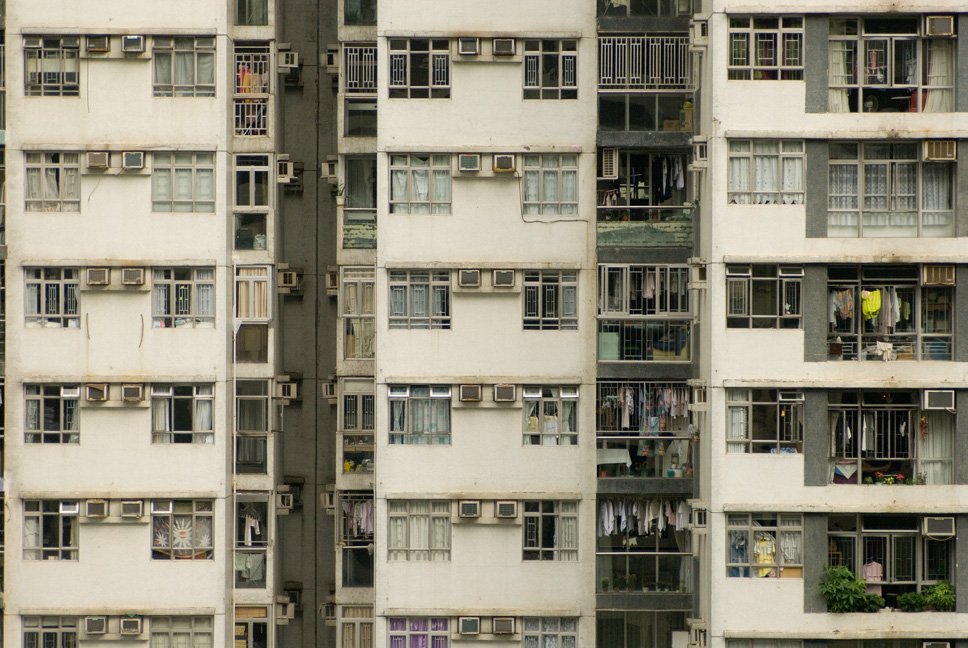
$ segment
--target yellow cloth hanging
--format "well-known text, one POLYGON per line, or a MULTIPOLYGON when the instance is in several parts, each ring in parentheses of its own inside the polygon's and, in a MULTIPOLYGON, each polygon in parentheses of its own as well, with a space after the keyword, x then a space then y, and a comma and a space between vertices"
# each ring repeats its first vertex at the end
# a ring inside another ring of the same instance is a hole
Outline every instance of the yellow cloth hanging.
POLYGON ((877 316, 881 308, 881 294, 879 290, 875 290, 873 291, 866 291, 866 294, 862 293, 862 313, 865 320, 870 320, 877 316))

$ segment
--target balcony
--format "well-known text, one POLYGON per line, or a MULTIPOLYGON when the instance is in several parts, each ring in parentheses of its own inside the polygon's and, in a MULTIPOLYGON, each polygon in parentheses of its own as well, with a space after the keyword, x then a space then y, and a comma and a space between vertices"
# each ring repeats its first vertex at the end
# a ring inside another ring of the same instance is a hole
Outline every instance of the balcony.
POLYGON ((597 214, 597 247, 692 247, 694 231, 693 207, 672 207, 625 206, 621 207, 599 206, 597 214))
POLYGON ((268 119, 270 83, 270 48, 265 45, 240 45, 235 48, 234 120, 234 135, 239 136, 268 136, 268 119))
POLYGON ((357 209, 343 208, 343 249, 375 249, 377 238, 376 211, 369 209, 357 209))
POLYGON ((691 346, 690 341, 691 321, 662 321, 635 319, 625 320, 612 320, 600 319, 598 338, 598 361, 687 362, 691 360, 691 346))
POLYGON ((625 592, 632 593, 643 592, 688 593, 692 588, 692 555, 684 553, 629 552, 601 553, 596 554, 597 592, 625 592))

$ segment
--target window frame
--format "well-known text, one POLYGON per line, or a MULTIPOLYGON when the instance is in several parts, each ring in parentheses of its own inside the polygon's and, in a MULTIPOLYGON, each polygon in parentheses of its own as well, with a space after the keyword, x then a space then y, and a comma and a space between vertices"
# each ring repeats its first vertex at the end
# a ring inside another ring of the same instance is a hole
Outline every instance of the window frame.
POLYGON ((23 560, 44 560, 75 561, 79 560, 79 523, 80 502, 76 500, 42 499, 24 499, 23 504, 23 560), (29 540, 28 527, 31 520, 36 524, 36 544, 29 540), (56 533, 56 537, 44 537, 50 532, 56 533))
POLYGON ((23 648, 40 648, 48 646, 59 648, 76 648, 77 644, 79 618, 74 616, 46 616, 22 616, 20 620, 22 631, 23 648))
POLYGON ((689 287, 691 271, 689 265, 674 265, 611 264, 602 263, 598 265, 599 275, 598 291, 599 297, 599 315, 610 317, 638 317, 682 319, 690 316, 689 287), (651 289, 653 298, 646 296, 651 289))
POLYGON ((25 281, 25 323, 27 327, 59 328, 80 328, 80 270, 76 268, 44 267, 29 267, 24 269, 25 281), (32 286, 36 286, 36 295, 31 297, 32 286), (57 294, 50 294, 53 288, 57 294))
POLYGON ((387 269, 388 291, 388 317, 390 329, 432 329, 449 330, 451 326, 451 270, 413 270, 387 269), (415 306, 422 306, 420 310, 415 311, 415 306))
POLYGON ((244 322, 267 323, 272 319, 272 309, 273 301, 271 274, 272 266, 260 265, 236 265, 235 270, 235 320, 244 322))
POLYGON ((578 39, 523 39, 523 99, 528 100, 538 99, 563 100, 578 99, 578 39))
POLYGON ((753 329, 802 329, 802 287, 803 269, 799 266, 788 266, 771 264, 727 265, 726 272, 726 328, 753 329), (775 313, 754 312, 759 298, 765 297, 774 301, 775 313), (772 294, 758 295, 757 287, 766 287, 772 294), (794 304, 787 303, 787 298, 794 304))
POLYGON ((234 384, 235 410, 234 428, 235 434, 235 445, 234 468, 236 474, 267 474, 268 466, 268 436, 273 423, 273 406, 270 388, 270 381, 263 379, 237 379, 234 384), (254 404, 255 416, 243 415, 243 411, 251 408, 254 404), (255 419, 255 427, 249 427, 248 419, 255 419), (240 469, 245 466, 255 466, 255 469, 240 469))
POLYGON ((523 275, 522 305, 524 330, 578 330, 579 301, 578 294, 578 270, 525 270, 523 275))
POLYGON ((151 536, 150 551, 152 560, 213 560, 215 554, 214 531, 214 505, 215 499, 164 499, 151 501, 151 536), (185 517, 189 518, 188 527, 182 526, 180 530, 185 531, 184 538, 188 538, 191 547, 178 546, 174 539, 177 534, 176 524, 185 525, 185 517), (208 520, 209 539, 205 544, 204 530, 197 530, 199 521, 208 520), (166 528, 162 528, 159 522, 163 522, 166 528))
POLYGON ((43 35, 39 36, 24 36, 24 96, 65 97, 79 97, 80 55, 80 37, 64 35, 43 35), (29 47, 25 44, 28 38, 40 38, 39 47, 29 47), (54 64, 58 68, 53 71, 49 70, 54 64), (35 81, 30 82, 33 74, 35 81), (38 69, 31 70, 32 66, 38 69))
POLYGON ((523 419, 523 445, 562 446, 576 446, 578 442, 578 429, 580 418, 578 410, 579 404, 579 385, 524 385, 522 389, 523 419), (565 425, 565 421, 570 421, 570 426, 565 425), (570 408, 570 414, 565 413, 570 408))
POLYGON ((521 621, 522 648, 537 648, 545 646, 554 646, 558 648, 578 648, 578 633, 579 617, 523 617, 521 621))
POLYGON ((268 0, 236 0, 236 26, 267 26, 269 22, 268 0), (255 18, 247 18, 247 16, 255 16, 255 18), (259 18, 260 13, 263 17, 259 18))
POLYGON ((388 499, 387 504, 388 518, 387 561, 449 561, 451 557, 452 536, 453 530, 451 521, 453 504, 448 500, 429 500, 423 499, 401 500, 388 499), (426 535, 427 547, 416 546, 417 540, 414 536, 419 526, 426 535), (441 525, 444 530, 439 539, 443 544, 435 545, 435 525, 441 525))
POLYGON ((26 444, 78 444, 80 428, 80 389, 79 385, 37 384, 26 383, 24 387, 25 401, 25 422, 24 427, 26 444), (46 414, 50 407, 57 407, 59 424, 56 429, 47 430, 46 414), (31 410, 36 408, 37 427, 31 427, 31 410), (57 401, 56 406, 50 401, 57 401), (36 407, 30 403, 37 403, 36 407))
POLYGON ((214 383, 155 383, 151 385, 152 444, 214 444, 215 439, 214 430, 214 383), (187 400, 191 422, 190 429, 174 429, 181 417, 176 415, 176 411, 185 405, 187 400), (158 429, 158 418, 164 412, 167 429, 158 429), (204 412, 207 408, 209 419, 207 429, 204 423, 204 412))
POLYGON ((522 536, 523 560, 528 561, 536 560, 573 561, 578 560, 578 500, 525 500, 522 504, 523 513, 522 536), (566 521, 573 527, 570 534, 574 536, 573 546, 568 546, 567 533, 560 531, 566 521))
POLYGON ((151 180, 152 192, 152 213, 214 213, 216 194, 215 180, 216 154, 211 151, 157 151, 152 154, 151 180), (177 178, 183 177, 186 173, 190 174, 192 195, 188 199, 176 196, 177 178), (208 177, 208 187, 201 180, 208 177), (167 184, 167 192, 163 182, 162 177, 167 184))
POLYGON ((452 434, 452 387, 448 385, 388 385, 388 394, 389 406, 388 415, 389 445, 450 445, 452 434), (422 423, 430 426, 430 431, 416 430, 418 426, 415 417, 421 412, 425 413, 428 420, 422 423), (434 408, 430 407, 435 401, 447 403, 434 408), (441 431, 438 426, 442 423, 446 429, 441 431))
POLYGON ((531 153, 522 155, 523 172, 521 181, 522 215, 578 215, 578 175, 579 159, 577 154, 531 153), (565 180, 570 181, 574 187, 573 192, 569 192, 565 180))
POLYGON ((184 615, 156 616, 152 615, 150 619, 149 628, 149 645, 153 645, 155 636, 167 638, 167 645, 172 646, 176 644, 175 637, 187 637, 188 642, 186 648, 209 648, 213 647, 214 627, 214 619, 210 616, 194 616, 184 615))
POLYGON ((424 98, 450 98, 451 86, 451 60, 449 39, 427 38, 387 38, 388 58, 388 98, 424 98), (426 83, 422 83, 419 74, 415 76, 415 69, 423 70, 426 64, 426 83))
POLYGON ((376 300, 376 274, 374 266, 341 266, 339 302, 340 316, 343 320, 343 359, 373 359, 375 350, 376 324, 375 314, 376 300))
POLYGON ((756 578, 781 577, 784 570, 791 570, 786 577, 802 577, 804 561, 804 531, 803 515, 798 513, 757 512, 753 513, 731 512, 726 514, 726 569, 728 577, 756 578), (794 540, 784 547, 783 535, 793 533, 794 540), (758 560, 759 553, 768 556, 772 547, 772 560, 758 560), (757 546, 761 541, 765 541, 762 552, 757 552, 757 546))
POLYGON ((431 153, 388 153, 390 179, 389 186, 390 197, 389 210, 391 214, 451 214, 453 197, 453 174, 451 154, 431 153), (426 177, 426 194, 421 196, 417 187, 417 178, 422 175, 426 177), (405 179, 405 187, 398 191, 399 179, 405 179))
POLYGON ((216 272, 214 267, 152 267, 152 327, 157 329, 180 328, 214 328, 215 324, 216 299, 215 288, 216 272), (206 300, 209 306, 205 308, 206 300), (207 293, 208 298, 202 297, 207 293))
POLYGON ((726 454, 798 454, 803 452, 804 396, 801 391, 770 389, 728 388, 726 392, 726 454), (732 436, 737 424, 741 426, 742 436, 732 436), (736 414, 740 415, 740 421, 733 421, 736 414), (768 415, 772 411, 772 425, 768 415))
POLYGON ((65 151, 30 151, 24 151, 25 176, 24 186, 25 212, 54 212, 81 213, 81 188, 82 178, 79 152, 65 151), (56 188, 56 197, 46 197, 47 185, 52 181, 56 188), (31 177, 36 177, 36 188, 35 195, 40 197, 31 198, 31 177))
POLYGON ((152 36, 152 79, 153 97, 216 97, 217 68, 216 56, 216 36, 152 36), (178 83, 175 77, 179 58, 191 58, 191 82, 178 83), (160 78, 159 64, 164 60, 168 60, 168 79, 160 78), (211 67, 211 80, 201 79, 206 59, 211 67))
POLYGON ((728 173, 727 199, 729 204, 780 205, 804 205, 806 195, 806 159, 805 142, 800 140, 755 139, 729 139, 728 144, 728 169, 739 165, 739 161, 744 159, 745 173, 728 173), (763 165, 765 160, 772 160, 776 190, 758 189, 756 185, 765 183, 759 173, 768 175, 768 171, 761 171, 757 168, 763 165), (798 178, 792 176, 797 172, 788 168, 791 160, 799 160, 800 172, 798 178), (763 146, 776 144, 776 151, 756 151, 757 145, 763 146), (734 180, 742 180, 743 186, 738 188, 734 184, 734 180), (739 150, 745 145, 745 150, 739 150))
POLYGON ((727 36, 728 55, 727 64, 727 78, 731 80, 804 80, 804 16, 734 16, 730 15, 727 36), (772 63, 768 55, 762 55, 760 45, 769 45, 772 38, 772 63), (788 45, 792 46, 794 52, 787 52, 788 45), (770 21, 775 22, 775 26, 767 25, 770 21), (746 21, 745 27, 740 21, 746 21))
POLYGON ((450 626, 450 619, 446 617, 387 617, 387 633, 389 640, 389 648, 405 648, 409 646, 423 646, 427 648, 449 648, 451 639, 450 626))

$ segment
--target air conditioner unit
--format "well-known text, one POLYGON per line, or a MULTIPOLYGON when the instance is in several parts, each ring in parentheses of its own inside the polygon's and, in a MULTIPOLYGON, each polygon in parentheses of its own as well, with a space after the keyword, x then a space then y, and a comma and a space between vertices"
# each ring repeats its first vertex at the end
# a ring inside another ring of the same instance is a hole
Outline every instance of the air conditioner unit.
POLYGON ((515 154, 495 154, 492 161, 494 173, 510 173, 515 171, 515 154))
POLYGON ((516 399, 516 387, 512 384, 495 384, 493 388, 493 400, 496 402, 514 402, 516 399))
POLYGON ((338 296, 339 288, 339 272, 335 270, 325 272, 325 284, 326 294, 331 297, 338 296))
POLYGON ((292 290, 298 288, 298 274, 296 271, 288 270, 282 270, 277 273, 277 287, 281 289, 288 289, 292 290))
POLYGON ((108 500, 102 499, 90 499, 85 501, 84 516, 90 518, 106 518, 109 514, 109 504, 108 500))
POLYGON ((463 56, 475 56, 480 54, 480 39, 475 37, 463 37, 458 39, 458 53, 463 56))
POLYGON ((29 49, 33 49, 42 47, 42 37, 38 36, 23 36, 23 47, 29 49))
POLYGON ((462 635, 476 635, 480 634, 480 617, 459 617, 458 633, 462 635))
POLYGON ((708 45, 708 22, 705 20, 690 20, 690 45, 702 47, 708 45))
POLYGON ((929 16, 924 17, 925 27, 925 34, 930 37, 947 36, 954 36, 954 16, 929 16))
POLYGON ((954 265, 926 265, 922 267, 922 285, 956 285, 956 274, 954 265))
POLYGON ((478 384, 462 384, 459 388, 459 400, 462 402, 480 402, 482 399, 482 386, 478 384))
POLYGON ((285 184, 291 183, 295 175, 295 167, 294 162, 290 161, 288 155, 278 155, 276 163, 277 163, 276 178, 278 183, 285 184))
POLYGON ((145 165, 145 155, 143 151, 126 151, 122 153, 122 168, 125 170, 142 170, 145 165))
POLYGON ((84 633, 90 635, 96 635, 105 634, 107 631, 107 617, 103 616, 90 616, 84 618, 84 633))
POLYGON ((127 267, 121 269, 121 284, 127 286, 142 286, 145 282, 145 269, 138 267, 127 267))
POLYGON ((323 382, 322 385, 322 397, 327 400, 334 401, 336 400, 336 382, 323 382))
POLYGON ((292 493, 282 492, 278 492, 275 496, 275 506, 277 514, 288 514, 288 512, 292 511, 294 507, 294 496, 292 493))
POLYGON ((955 410, 955 394, 954 390, 938 390, 926 389, 923 393, 922 409, 927 410, 955 410))
POLYGON ((143 384, 122 384, 122 400, 125 402, 140 402, 144 400, 144 395, 145 393, 143 384))
POLYGON ((495 517, 502 519, 515 519, 518 515, 518 503, 515 501, 506 500, 504 501, 495 501, 495 517))
POLYGON ((328 155, 326 159, 321 162, 321 177, 327 180, 331 185, 339 185, 339 160, 338 155, 328 155))
POLYGON ((603 148, 601 151, 601 179, 607 179, 614 180, 618 178, 619 162, 619 153, 617 149, 613 148, 603 148))
POLYGON ((516 52, 515 39, 511 38, 495 38, 492 42, 492 52, 494 56, 514 56, 516 52))
POLYGON ((492 275, 492 286, 496 288, 510 288, 515 286, 515 270, 493 270, 492 275))
POLYGON ((515 624, 515 619, 512 617, 494 617, 492 620, 492 631, 494 635, 503 634, 514 634, 515 624))
POLYGON ((923 157, 925 161, 955 161, 957 158, 957 142, 954 140, 925 140, 923 143, 923 157))
POLYGON ((121 39, 121 49, 123 53, 140 54, 145 52, 145 36, 141 35, 124 35, 121 39))
POLYGON ((460 269, 458 275, 458 284, 460 287, 471 288, 481 287, 481 271, 478 269, 460 269))
POLYGON ((481 155, 474 153, 461 153, 458 157, 458 168, 460 172, 464 173, 481 172, 481 155))
POLYGON ((340 48, 338 44, 330 44, 327 48, 325 55, 325 64, 327 74, 335 75, 339 74, 340 62, 340 48))
POLYGON ((955 535, 955 517, 923 517, 922 535, 928 536, 933 538, 946 537, 951 537, 955 535))
POLYGON ((143 631, 143 619, 140 617, 121 617, 120 622, 120 635, 140 635, 143 631))
POLYGON ((480 518, 480 500, 460 500, 458 507, 458 514, 460 518, 480 518))
POLYGON ((288 625, 289 621, 293 620, 295 616, 295 604, 289 601, 288 597, 281 596, 277 598, 275 606, 275 619, 277 625, 288 625), (278 599, 285 599, 281 601, 278 599))
POLYGON ((286 400, 298 400, 298 383, 290 381, 278 382, 275 385, 275 397, 286 400))
POLYGON ((110 51, 110 37, 106 35, 99 35, 95 36, 86 36, 86 50, 90 53, 106 53, 110 51))
POLYGON ((86 165, 88 169, 108 169, 110 162, 110 156, 109 152, 99 151, 86 152, 86 165))
POLYGON ((89 402, 101 402, 109 400, 109 385, 106 383, 92 383, 84 385, 85 400, 89 402))
POLYGON ((122 500, 121 505, 121 518, 126 519, 140 519, 144 513, 144 502, 141 500, 122 500))
POLYGON ((110 284, 110 268, 99 267, 97 268, 86 268, 86 281, 89 286, 105 286, 110 284))
POLYGON ((300 64, 299 56, 298 52, 290 51, 280 51, 278 54, 278 66, 281 71, 290 71, 298 68, 300 64))
POLYGON ((700 507, 693 507, 691 513, 691 519, 690 523, 692 528, 706 528, 707 526, 708 512, 706 508, 700 507))

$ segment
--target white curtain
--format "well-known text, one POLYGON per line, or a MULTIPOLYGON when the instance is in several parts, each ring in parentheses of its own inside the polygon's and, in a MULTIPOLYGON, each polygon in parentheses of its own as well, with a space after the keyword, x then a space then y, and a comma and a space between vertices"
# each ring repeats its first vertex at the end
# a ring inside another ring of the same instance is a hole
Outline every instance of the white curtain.
POLYGON ((156 52, 153 57, 154 65, 154 82, 158 85, 170 85, 172 82, 172 55, 169 53, 156 52))
POLYGON ((152 429, 154 433, 153 443, 169 443, 172 435, 168 434, 171 430, 170 397, 152 399, 152 429))
POLYGON ((208 399, 196 399, 193 426, 193 431, 198 439, 199 438, 205 443, 214 443, 213 426, 213 401, 208 399))
POLYGON ((449 171, 437 169, 432 172, 432 191, 429 199, 433 202, 433 213, 450 213, 451 193, 451 176, 449 171))
POLYGON ((26 402, 26 430, 31 431, 36 431, 41 429, 40 416, 40 407, 41 403, 39 400, 31 399, 26 402))
POLYGON ((565 214, 573 214, 577 213, 577 171, 572 171, 566 170, 561 172, 561 191, 560 202, 561 204, 560 213, 565 214))
POLYGON ((952 185, 953 167, 947 164, 922 163, 922 200, 924 233, 928 233, 938 236, 952 236, 954 232, 953 203, 953 189, 952 185))
POLYGON ((407 291, 405 286, 390 286, 390 316, 403 317, 407 316, 407 291))
POLYGON ((952 462, 954 454, 954 416, 947 412, 937 411, 924 412, 927 422, 927 436, 920 436, 920 470, 924 475, 927 484, 952 484, 952 462))
POLYGON ((753 203, 758 204, 776 204, 778 200, 778 166, 779 142, 770 140, 753 140, 753 203))
POLYGON ((728 407, 727 432, 727 453, 745 453, 746 451, 747 408, 743 406, 728 407))
POLYGON ((750 204, 750 193, 751 161, 749 157, 736 157, 730 156, 728 163, 728 180, 729 202, 733 204, 750 204))
POLYGON ((201 52, 197 54, 196 64, 197 66, 196 83, 204 85, 214 85, 215 81, 215 58, 214 53, 201 52))
POLYGON ((388 560, 407 560, 407 503, 404 501, 388 501, 388 511, 390 515, 388 527, 388 560))
POLYGON ((194 68, 195 58, 194 52, 175 52, 175 60, 174 81, 175 85, 194 85, 195 79, 195 72, 194 68))
POLYGON ((853 234, 857 234, 858 216, 857 211, 859 204, 858 167, 856 163, 839 164, 833 163, 829 165, 828 178, 828 205, 832 212, 829 216, 829 224, 834 227, 846 227, 851 228, 853 234))
POLYGON ((558 550, 558 556, 560 560, 577 560, 578 534, 577 502, 560 502, 560 513, 557 518, 556 535, 556 546, 558 550))
POLYGON ((430 518, 430 560, 447 560, 450 556, 450 542, 451 538, 450 517, 450 502, 436 501, 431 503, 431 512, 435 514, 430 518))
POLYGON ((391 171, 391 200, 393 212, 405 213, 409 213, 409 201, 408 180, 409 172, 404 169, 396 169, 391 171))
POLYGON ((421 214, 430 213, 429 197, 430 195, 430 178, 428 169, 415 169, 411 171, 411 178, 413 185, 413 193, 411 207, 411 213, 419 213, 421 214))
POLYGON ((537 214, 541 211, 539 203, 540 197, 539 186, 540 172, 536 170, 526 171, 524 175, 523 190, 524 194, 523 198, 524 210, 524 214, 537 214))
POLYGON ((797 156, 783 157, 781 161, 782 167, 782 202, 785 204, 802 204, 804 197, 803 190, 804 162, 803 157, 797 156))
POLYGON ((839 41, 830 41, 828 49, 829 82, 828 101, 828 112, 850 112, 848 89, 836 87, 851 84, 853 75, 848 68, 848 52, 852 44, 839 41))
POLYGON ((953 41, 942 39, 932 39, 927 41, 927 53, 928 61, 926 85, 926 99, 923 105, 924 112, 950 112, 954 109, 953 94, 954 79, 953 74, 953 41))
MULTIPOLYGON (((24 549, 40 549, 41 545, 40 536, 40 521, 38 517, 32 516, 28 517, 24 517, 24 549)), ((36 558, 40 558, 40 553, 39 551, 32 555, 36 558)))

